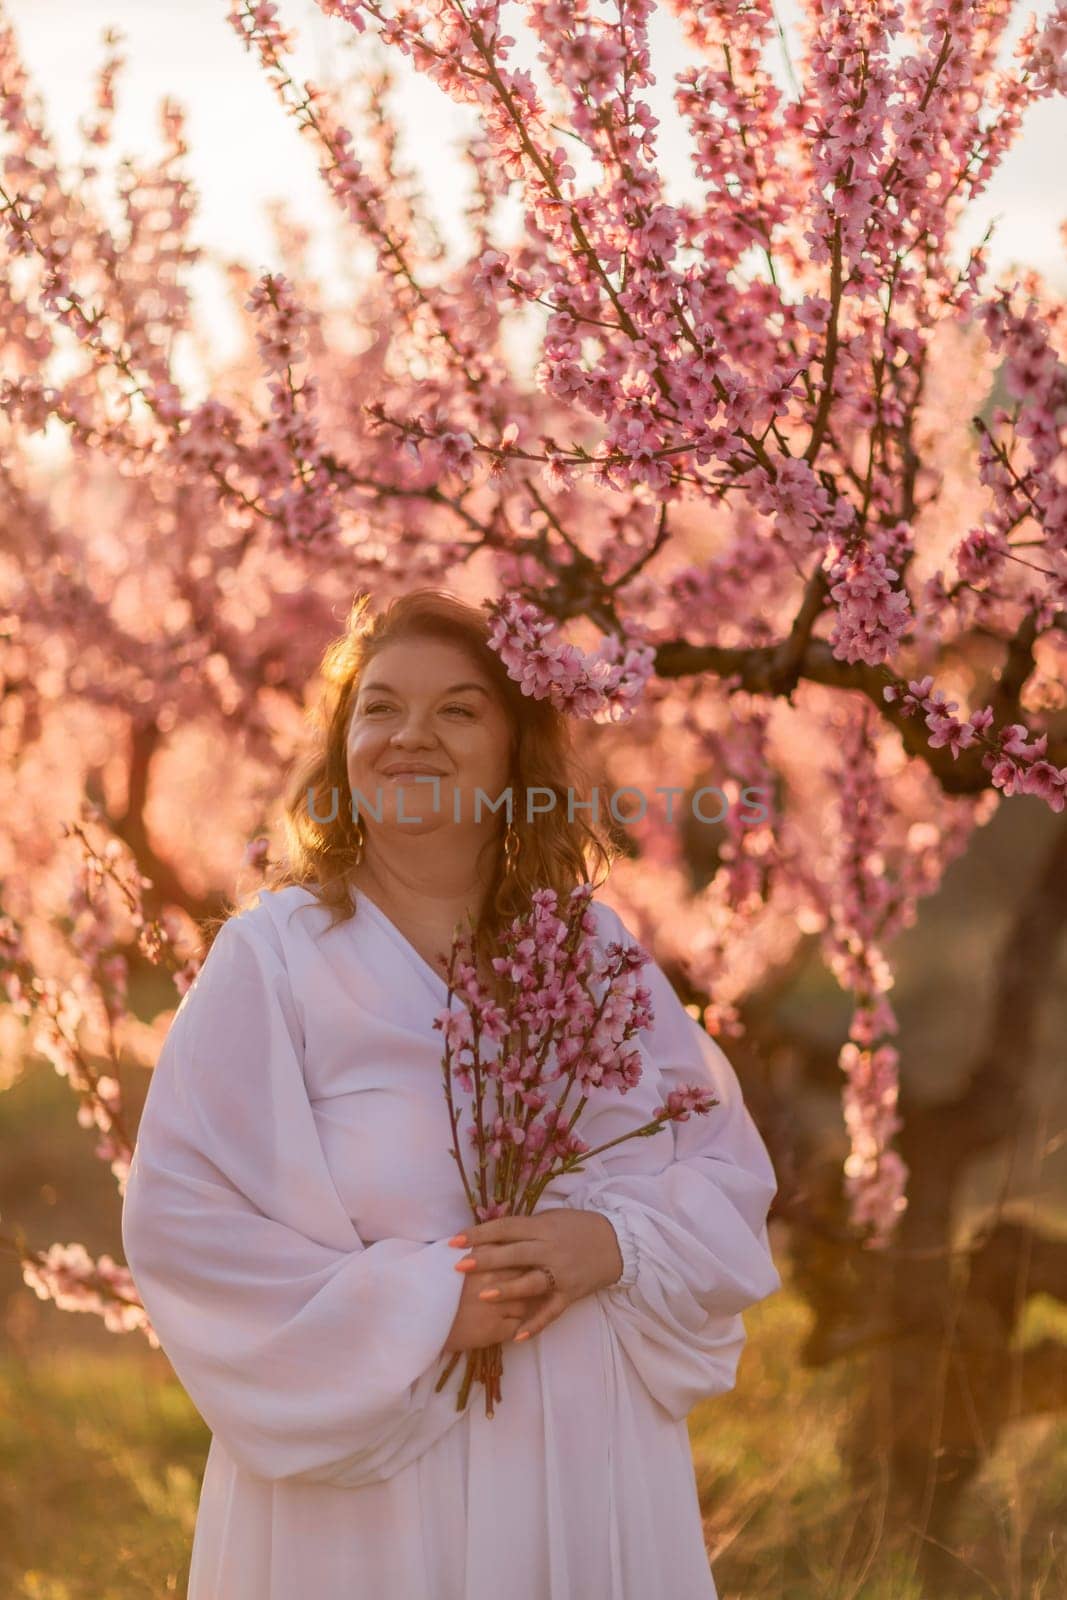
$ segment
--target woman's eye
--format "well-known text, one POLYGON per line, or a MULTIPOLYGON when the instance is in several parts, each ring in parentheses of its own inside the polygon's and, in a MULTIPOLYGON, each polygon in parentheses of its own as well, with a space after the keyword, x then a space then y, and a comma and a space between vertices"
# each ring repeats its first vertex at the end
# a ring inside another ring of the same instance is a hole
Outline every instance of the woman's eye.
MULTIPOLYGON (((387 711, 391 709, 389 705, 382 702, 376 702, 364 708, 366 714, 372 714, 380 710, 387 711)), ((462 715, 466 717, 473 717, 474 715, 470 708, 460 705, 453 704, 444 708, 445 710, 454 711, 458 711, 462 715)))

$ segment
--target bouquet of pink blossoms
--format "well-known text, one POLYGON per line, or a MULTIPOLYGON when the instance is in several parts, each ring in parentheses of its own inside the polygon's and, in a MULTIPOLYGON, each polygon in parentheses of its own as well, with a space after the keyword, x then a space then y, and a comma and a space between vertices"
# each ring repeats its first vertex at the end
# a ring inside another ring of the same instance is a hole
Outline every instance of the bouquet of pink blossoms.
MULTIPOLYGON (((533 1213, 543 1190, 559 1174, 583 1170, 583 1160, 630 1138, 654 1136, 666 1122, 706 1113, 719 1101, 707 1088, 689 1085, 670 1093, 649 1122, 592 1150, 574 1130, 593 1088, 613 1088, 624 1094, 641 1080, 640 1046, 629 1041, 654 1020, 649 991, 637 981, 640 969, 650 958, 640 946, 609 943, 602 959, 596 947, 597 917, 590 904, 592 885, 574 888, 566 916, 557 916, 555 890, 535 890, 530 913, 514 920, 492 965, 510 989, 503 1004, 488 995, 477 977, 471 933, 455 938, 448 967, 448 1006, 432 1023, 444 1033, 443 1075, 455 1156, 475 1221, 533 1213), (470 1178, 464 1164, 453 1080, 472 1098, 467 1140, 478 1168, 470 1178), (571 1110, 566 1103, 576 1085, 579 1097, 571 1110), (454 993, 464 1003, 457 1011, 450 1007, 454 993), (553 1095, 548 1087, 562 1080, 562 1090, 553 1095)), ((499 1344, 467 1352, 467 1366, 456 1409, 465 1408, 475 1377, 485 1386, 487 1416, 500 1396, 503 1347, 499 1344)), ((456 1351, 435 1387, 440 1391, 460 1357, 456 1351)))

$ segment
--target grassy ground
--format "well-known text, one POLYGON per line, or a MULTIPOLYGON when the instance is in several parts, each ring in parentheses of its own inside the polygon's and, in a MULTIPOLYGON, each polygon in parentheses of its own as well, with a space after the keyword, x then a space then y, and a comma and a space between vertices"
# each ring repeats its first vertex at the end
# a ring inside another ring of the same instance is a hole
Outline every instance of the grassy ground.
MULTIPOLYGON (((155 1600, 183 1595, 208 1433, 163 1358, 134 1339, 93 1335, 84 1347, 25 1348, 0 1357, 0 1593, 8 1600, 155 1600)), ((872 1553, 865 1572, 842 1570, 841 1554, 855 1505, 834 1447, 849 1400, 850 1373, 844 1367, 808 1373, 795 1361, 808 1313, 785 1292, 748 1315, 750 1334, 736 1391, 696 1409, 689 1420, 708 1546, 721 1600, 936 1600, 914 1582, 905 1553, 884 1540, 872 1553)), ((1061 1510, 1067 1501, 1067 1428, 1042 1421, 1015 1429, 968 1496, 955 1547, 962 1569, 974 1569, 974 1600, 1048 1600, 1067 1592, 1067 1547, 1061 1510)), ((54 1323, 63 1315, 41 1308, 54 1323)))
POLYGON ((127 1600, 184 1595, 199 1486, 207 1446, 207 1432, 178 1383, 116 1340, 114 1355, 105 1357, 80 1350, 54 1351, 33 1360, 8 1355, 0 1365, 0 1593, 12 1600, 127 1600))
MULTIPOLYGON (((846 1564, 842 1554, 860 1507, 839 1459, 837 1443, 855 1396, 855 1373, 846 1362, 816 1372, 800 1366, 796 1354, 809 1325, 809 1312, 795 1296, 784 1293, 745 1315, 751 1338, 742 1358, 737 1389, 694 1410, 689 1423, 709 1551, 721 1600, 948 1600, 925 1589, 914 1577, 913 1544, 907 1550, 884 1535, 857 1560, 846 1564)), ((1014 1425, 963 1501, 952 1549, 962 1581, 953 1600, 1047 1600, 1067 1593, 1067 1543, 1063 1511, 1067 1501, 1067 1426, 1050 1418, 1014 1425)), ((1034 1301, 1021 1334, 1026 1342, 1067 1332, 1067 1315, 1050 1302, 1034 1301)))

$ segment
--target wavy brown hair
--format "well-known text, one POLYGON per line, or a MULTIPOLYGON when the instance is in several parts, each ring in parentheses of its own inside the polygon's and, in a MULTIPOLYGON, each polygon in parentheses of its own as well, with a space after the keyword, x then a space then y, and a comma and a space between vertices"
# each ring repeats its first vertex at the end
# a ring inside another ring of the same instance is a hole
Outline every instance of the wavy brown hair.
POLYGON ((284 813, 288 857, 267 867, 262 885, 273 890, 300 883, 331 911, 331 929, 355 915, 350 875, 359 856, 347 767, 347 742, 351 713, 365 669, 382 649, 404 639, 435 638, 459 645, 488 680, 505 709, 513 740, 508 780, 515 798, 538 786, 555 794, 553 807, 527 820, 524 805, 513 805, 512 820, 520 845, 511 873, 505 873, 503 842, 506 814, 497 833, 482 847, 496 852, 495 872, 474 930, 476 953, 485 963, 500 950, 500 934, 515 916, 528 913, 535 888, 555 888, 562 913, 573 889, 583 882, 601 886, 619 852, 611 834, 586 819, 593 784, 574 748, 571 719, 548 700, 526 696, 489 643, 490 615, 442 589, 418 588, 391 600, 382 613, 373 612, 370 594, 359 593, 351 605, 344 633, 327 647, 319 670, 325 689, 313 719, 318 728, 313 749, 294 766, 286 790, 284 813), (568 792, 576 803, 574 820, 568 819, 568 792))

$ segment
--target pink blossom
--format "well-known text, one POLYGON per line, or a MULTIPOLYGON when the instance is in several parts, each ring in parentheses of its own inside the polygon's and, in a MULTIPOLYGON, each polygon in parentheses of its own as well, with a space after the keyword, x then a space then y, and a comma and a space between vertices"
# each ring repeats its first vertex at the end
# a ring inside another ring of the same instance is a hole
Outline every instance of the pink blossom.
POLYGON ((1067 785, 1067 768, 1056 769, 1049 761, 1036 760, 1019 776, 1018 785, 1021 792, 1036 795, 1045 800, 1054 812, 1061 812, 1064 808, 1067 785))
POLYGON ((903 589, 895 588, 892 581, 899 577, 899 571, 889 564, 885 553, 862 541, 831 560, 828 573, 829 593, 838 605, 837 618, 829 641, 836 657, 849 661, 862 660, 873 666, 881 663, 892 653, 912 617, 909 598, 903 589))
POLYGON ((36 1258, 23 1258, 22 1268, 24 1280, 40 1299, 52 1300, 61 1310, 99 1314, 108 1331, 123 1332, 139 1328, 145 1331, 154 1347, 158 1344, 136 1292, 128 1269, 117 1265, 107 1253, 94 1262, 82 1244, 64 1245, 57 1243, 36 1258))
POLYGON ((606 637, 595 654, 585 654, 572 644, 552 642, 554 626, 535 606, 509 593, 488 608, 492 623, 489 642, 524 693, 538 699, 550 697, 562 708, 597 722, 626 720, 633 714, 653 667, 654 647, 642 641, 642 630, 632 624, 626 641, 613 634, 606 637))

